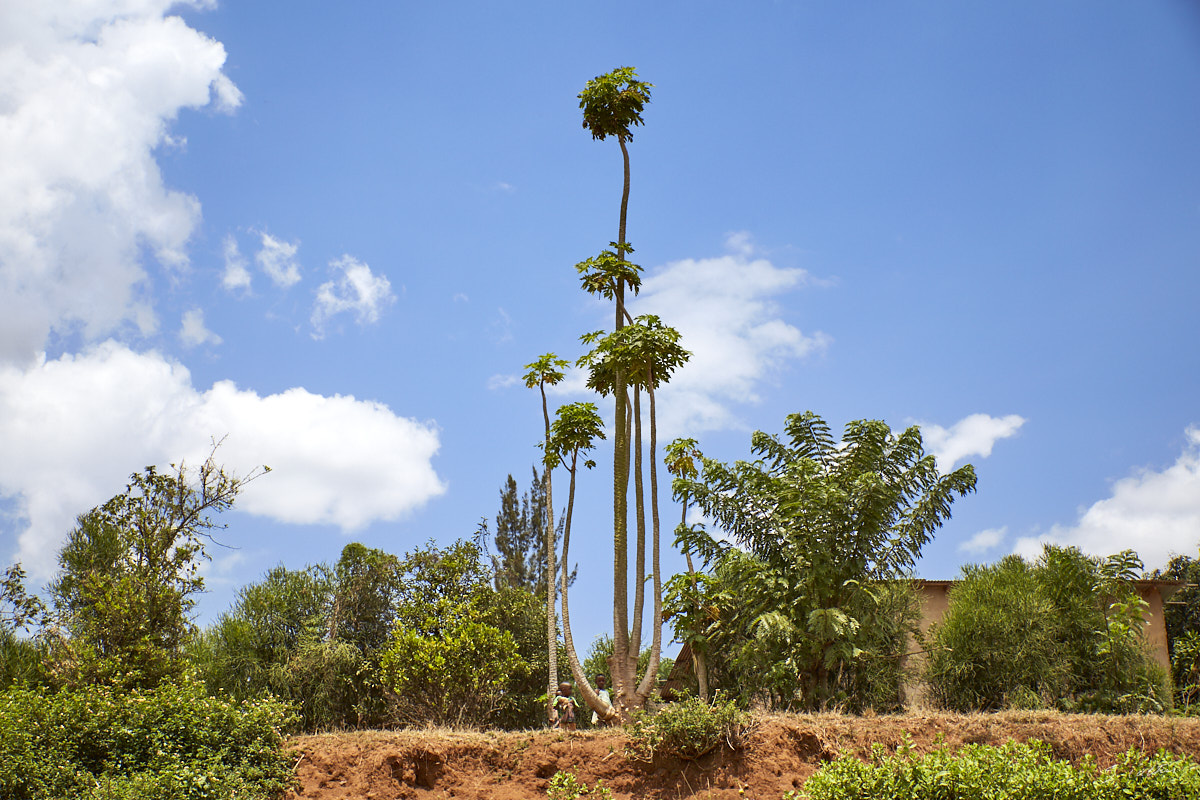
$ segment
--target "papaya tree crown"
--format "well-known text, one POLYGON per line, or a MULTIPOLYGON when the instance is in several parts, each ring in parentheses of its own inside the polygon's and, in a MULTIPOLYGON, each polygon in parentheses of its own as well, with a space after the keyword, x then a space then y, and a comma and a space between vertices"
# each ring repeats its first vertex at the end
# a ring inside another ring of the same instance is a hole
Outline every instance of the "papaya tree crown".
POLYGON ((649 102, 652 84, 637 80, 636 70, 632 67, 619 67, 606 74, 598 76, 588 81, 583 91, 578 95, 583 113, 583 127, 591 132, 594 139, 602 140, 611 135, 623 139, 632 140, 631 126, 643 125, 642 112, 645 104, 649 102))

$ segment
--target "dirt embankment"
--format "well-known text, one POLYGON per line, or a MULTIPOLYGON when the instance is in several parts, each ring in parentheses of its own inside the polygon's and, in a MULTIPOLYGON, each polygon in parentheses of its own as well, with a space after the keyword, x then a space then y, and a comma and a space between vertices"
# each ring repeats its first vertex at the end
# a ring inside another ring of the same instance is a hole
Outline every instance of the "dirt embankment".
POLYGON ((1076 761, 1090 753, 1105 767, 1130 747, 1150 752, 1160 749, 1200 759, 1200 719, 1123 716, 1064 715, 1046 712, 1012 712, 993 715, 911 715, 864 718, 833 715, 773 716, 760 719, 744 752, 716 752, 694 762, 671 760, 649 765, 630 761, 624 755, 625 736, 620 730, 570 733, 543 731, 518 733, 433 731, 360 732, 295 737, 290 744, 300 753, 296 772, 301 784, 290 800, 473 798, 484 800, 522 800, 545 797, 549 779, 558 771, 570 770, 590 785, 601 778, 617 798, 779 800, 786 791, 797 788, 825 762, 845 750, 866 758, 875 742, 894 749, 908 734, 919 754, 943 744, 953 749, 969 743, 999 744, 1010 739, 1021 741, 1036 738, 1049 743, 1056 757, 1076 761))

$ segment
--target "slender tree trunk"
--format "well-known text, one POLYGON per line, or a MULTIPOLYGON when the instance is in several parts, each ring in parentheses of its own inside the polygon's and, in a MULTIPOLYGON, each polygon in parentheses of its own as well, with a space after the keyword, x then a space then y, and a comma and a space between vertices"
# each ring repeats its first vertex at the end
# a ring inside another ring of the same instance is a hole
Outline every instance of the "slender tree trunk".
MULTIPOLYGON (((629 715, 635 689, 628 665, 631 646, 628 630, 628 523, 629 441, 623 421, 627 418, 626 377, 622 368, 618 365, 614 378, 615 414, 614 477, 614 651, 610 665, 618 709, 623 718, 629 715)), ((616 255, 622 262, 625 258, 626 226, 630 179, 629 155, 624 136, 617 136, 623 159, 623 184, 616 255)), ((624 327, 624 282, 619 279, 616 288, 615 331, 624 327)), ((636 666, 636 652, 632 660, 636 666)))
MULTIPOLYGON (((549 465, 544 465, 543 477, 544 485, 546 523, 545 538, 547 639, 548 647, 547 719, 552 722, 556 719, 555 700, 558 684, 556 607, 556 546, 553 513, 552 484, 551 478, 552 470, 549 465)), ((544 382, 541 386, 545 427, 545 438, 547 453, 550 445, 550 424, 544 382)))
MULTIPOLYGON (((577 688, 588 706, 606 721, 615 720, 618 716, 615 708, 602 700, 592 686, 589 677, 585 674, 574 645, 569 613, 568 577, 564 569, 561 581, 561 597, 563 616, 563 632, 568 665, 577 688)), ((570 536, 573 517, 577 453, 572 455, 572 462, 568 501, 564 527, 563 564, 568 563, 570 536)))
POLYGON ((644 491, 642 433, 640 399, 640 385, 634 383, 632 420, 633 484, 635 504, 635 525, 636 523, 634 603, 632 610, 632 625, 630 637, 631 648, 636 655, 641 647, 645 601, 646 553, 646 525, 644 491))
POLYGON ((647 391, 650 407, 650 499, 652 523, 652 559, 653 613, 651 650, 646 672, 639 687, 638 697, 644 703, 656 687, 658 667, 661 659, 662 619, 662 586, 660 564, 660 522, 658 504, 656 438, 656 403, 653 374, 648 371, 647 378, 647 391))

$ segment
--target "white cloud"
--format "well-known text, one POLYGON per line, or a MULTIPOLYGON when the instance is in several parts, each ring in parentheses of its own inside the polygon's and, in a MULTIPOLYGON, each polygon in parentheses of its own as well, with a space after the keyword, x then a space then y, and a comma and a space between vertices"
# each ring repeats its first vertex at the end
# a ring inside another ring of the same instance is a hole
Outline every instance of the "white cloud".
POLYGON ((994 549, 1003 541, 1007 534, 1007 526, 980 531, 966 541, 959 544, 958 551, 974 555, 979 555, 994 549))
POLYGON ((247 261, 241 253, 236 240, 233 235, 227 235, 223 242, 223 248, 225 267, 222 279, 222 286, 229 291, 250 291, 252 278, 247 265, 247 261))
POLYGON ((693 353, 690 363, 681 368, 662 391, 660 438, 666 439, 683 431, 714 430, 740 426, 734 406, 759 401, 759 388, 790 361, 824 351, 833 340, 821 331, 806 335, 786 319, 774 298, 810 283, 810 277, 804 269, 777 267, 764 258, 756 258, 749 235, 740 233, 730 235, 725 243, 730 254, 708 259, 687 259, 666 264, 644 278, 640 295, 630 303, 634 315, 652 313, 680 331, 682 345, 693 353))
POLYGON ((511 374, 496 374, 489 377, 487 384, 487 388, 494 391, 511 387, 521 383, 520 379, 517 375, 511 374))
POLYGON ((1172 553, 1195 554, 1200 544, 1200 427, 1192 426, 1185 431, 1185 447, 1175 463, 1163 470, 1141 469, 1115 483, 1110 496, 1082 511, 1074 525, 1056 525, 1041 536, 1020 538, 1014 551, 1029 557, 1037 557, 1045 542, 1076 546, 1088 553, 1104 556, 1129 548, 1137 551, 1148 569, 1163 568, 1172 553))
POLYGON ((185 312, 183 316, 180 337, 185 347, 193 347, 208 343, 218 345, 222 343, 221 337, 206 328, 203 310, 196 307, 185 312))
POLYGON ((0 216, 0 360, 30 363, 52 331, 78 331, 93 341, 131 323, 148 333, 156 324, 139 253, 145 247, 168 269, 187 266, 185 248, 200 215, 197 199, 166 187, 154 157, 155 148, 172 144, 169 126, 181 109, 209 105, 229 111, 240 103, 240 92, 220 73, 226 57, 221 44, 188 27, 179 16, 163 16, 174 3, 164 0, 124 0, 118 3, 9 0, 0 5, 0 216))
POLYGON ((322 284, 318 290, 311 320, 314 327, 314 338, 321 338, 325 331, 325 325, 331 317, 344 312, 352 312, 360 325, 377 322, 383 306, 396 302, 388 280, 384 275, 375 276, 368 265, 358 261, 347 254, 329 263, 330 269, 341 274, 334 280, 322 284))
POLYGON ((325 397, 297 388, 264 397, 223 380, 205 391, 193 387, 188 369, 155 353, 139 354, 109 340, 82 354, 36 363, 28 368, 0 365, 0 495, 14 505, 17 519, 4 521, 9 532, 19 527, 17 557, 35 577, 47 577, 53 570, 55 554, 76 516, 120 491, 128 474, 150 464, 203 460, 213 438, 228 437, 220 452, 220 462, 243 474, 258 464, 268 464, 274 471, 251 484, 236 505, 244 511, 289 523, 329 524, 350 532, 373 521, 397 519, 445 491, 430 462, 440 446, 435 424, 399 417, 382 404, 343 396, 325 397))
POLYGON ((960 461, 974 455, 989 457, 996 441, 1014 436, 1026 421, 1018 415, 1012 414, 1000 418, 977 412, 964 418, 947 429, 938 425, 920 424, 923 442, 927 451, 934 455, 942 472, 950 470, 960 461))
POLYGON ((295 257, 298 250, 298 242, 289 243, 276 238, 265 232, 260 232, 261 246, 254 259, 277 287, 288 288, 301 280, 299 266, 295 257))

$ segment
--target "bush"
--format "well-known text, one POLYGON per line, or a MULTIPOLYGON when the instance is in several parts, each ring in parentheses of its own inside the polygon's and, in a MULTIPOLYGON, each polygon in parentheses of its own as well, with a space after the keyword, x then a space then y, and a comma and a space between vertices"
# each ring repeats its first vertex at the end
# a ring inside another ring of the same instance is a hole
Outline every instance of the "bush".
POLYGON ((950 592, 950 607, 942 622, 932 627, 926 676, 935 699, 946 708, 963 711, 1055 706, 1064 711, 1113 712, 1162 712, 1171 702, 1166 672, 1151 659, 1142 633, 1146 604, 1130 583, 1140 572, 1141 562, 1131 550, 1100 560, 1085 555, 1077 549, 1048 546, 1034 565, 1012 555, 991 566, 967 566, 961 583, 950 592))
POLYGON ((848 800, 886 798, 920 800, 1004 798, 1011 800, 1107 800, 1111 798, 1180 800, 1200 796, 1200 766, 1186 758, 1160 752, 1152 757, 1133 750, 1122 756, 1110 770, 1100 771, 1089 757, 1076 768, 1067 762, 1052 760, 1049 746, 1033 739, 1026 744, 1011 742, 1001 746, 969 745, 954 754, 942 748, 916 758, 906 744, 890 755, 878 744, 869 764, 847 754, 821 769, 806 782, 802 792, 788 792, 785 800, 848 800))
POLYGON ((281 728, 291 721, 281 705, 271 699, 242 704, 206 695, 200 682, 183 679, 177 682, 164 682, 154 689, 123 692, 107 685, 46 695, 24 688, 11 688, 0 695, 0 797, 38 798, 136 798, 150 800, 204 800, 235 797, 253 800, 275 797, 291 785, 291 760, 282 747, 281 728))
POLYGON ((749 716, 738 709, 734 701, 718 696, 711 705, 695 697, 666 705, 656 713, 639 712, 627 730, 628 741, 627 752, 630 758, 648 763, 659 757, 672 757, 690 760, 701 757, 724 745, 734 750, 739 749, 745 744, 749 716))

